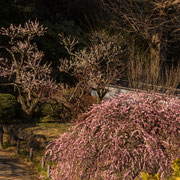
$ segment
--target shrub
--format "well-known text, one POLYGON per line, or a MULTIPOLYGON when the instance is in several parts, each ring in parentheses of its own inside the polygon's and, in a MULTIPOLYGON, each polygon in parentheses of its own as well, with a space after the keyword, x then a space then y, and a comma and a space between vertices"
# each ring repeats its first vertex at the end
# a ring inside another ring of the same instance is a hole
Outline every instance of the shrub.
POLYGON ((58 116, 62 110, 62 106, 59 104, 44 104, 43 106, 42 104, 41 112, 42 116, 58 116))
POLYGON ((84 90, 76 88, 79 86, 75 86, 77 87, 71 87, 61 88, 58 92, 56 96, 56 100, 59 102, 62 102, 64 107, 62 111, 61 110, 62 117, 64 120, 69 121, 76 121, 77 117, 86 111, 92 104, 96 103, 96 97, 92 97, 89 92, 88 92, 83 89, 84 90))
POLYGON ((13 95, 9 94, 0 94, 0 124, 1 122, 3 123, 8 119, 13 118, 16 114, 16 109, 17 103, 16 99, 13 95))
POLYGON ((140 177, 141 179, 142 180, 159 180, 159 174, 152 175, 148 173, 142 173, 140 177))
POLYGON ((132 94, 120 95, 113 99, 108 101, 104 101, 98 105, 93 105, 91 110, 85 113, 82 118, 73 128, 71 132, 63 134, 57 139, 53 141, 48 145, 46 155, 51 154, 52 160, 57 162, 57 164, 50 174, 54 180, 64 179, 102 179, 106 180, 127 179, 134 179, 139 176, 141 172, 146 172, 159 173, 161 179, 170 173, 170 165, 172 160, 178 156, 177 152, 179 148, 180 110, 180 100, 174 97, 161 96, 156 94, 150 94, 140 93, 138 94, 132 94))

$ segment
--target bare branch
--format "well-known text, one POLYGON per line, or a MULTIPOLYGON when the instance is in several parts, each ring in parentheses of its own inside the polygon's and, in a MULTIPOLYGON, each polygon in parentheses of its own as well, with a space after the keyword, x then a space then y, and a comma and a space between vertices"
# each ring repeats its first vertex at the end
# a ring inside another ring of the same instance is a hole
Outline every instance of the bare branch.
POLYGON ((75 91, 81 88, 89 92, 95 88, 98 92, 101 99, 103 98, 105 94, 99 92, 107 92, 105 90, 110 83, 111 83, 115 76, 119 73, 118 69, 122 64, 121 57, 123 53, 121 46, 115 39, 114 37, 108 37, 106 34, 102 35, 96 35, 100 37, 97 38, 95 36, 89 48, 85 48, 81 50, 73 52, 74 48, 78 41, 75 39, 71 39, 71 37, 67 37, 60 35, 62 42, 70 55, 70 59, 66 59, 61 64, 59 68, 60 71, 71 72, 76 79, 78 79, 78 83, 75 91), (93 41, 98 39, 99 38, 99 42, 94 42, 93 41), (104 39, 109 38, 108 41, 104 39))

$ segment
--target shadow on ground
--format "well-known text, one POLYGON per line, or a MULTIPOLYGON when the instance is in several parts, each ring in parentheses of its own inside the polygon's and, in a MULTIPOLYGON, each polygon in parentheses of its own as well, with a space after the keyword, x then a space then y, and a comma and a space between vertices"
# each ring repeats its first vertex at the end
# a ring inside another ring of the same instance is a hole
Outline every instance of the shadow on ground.
POLYGON ((37 180, 38 178, 34 176, 33 172, 29 171, 27 167, 23 164, 17 162, 16 160, 12 159, 6 155, 4 153, 0 152, 0 180, 37 180))

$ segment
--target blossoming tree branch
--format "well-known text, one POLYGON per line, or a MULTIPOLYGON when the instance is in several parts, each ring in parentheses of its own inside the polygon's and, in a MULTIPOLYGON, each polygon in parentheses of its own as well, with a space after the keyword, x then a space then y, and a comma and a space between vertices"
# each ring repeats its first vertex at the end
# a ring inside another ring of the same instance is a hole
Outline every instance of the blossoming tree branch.
POLYGON ((0 75, 8 79, 7 85, 12 85, 16 87, 18 92, 18 100, 22 106, 23 111, 29 116, 38 103, 50 99, 57 88, 57 85, 53 81, 50 76, 52 70, 49 63, 42 64, 42 59, 44 55, 43 52, 39 51, 36 44, 31 42, 35 36, 43 36, 47 28, 43 27, 37 20, 35 22, 29 21, 23 25, 15 26, 11 24, 7 29, 3 27, 0 30, 0 34, 9 38, 8 45, 6 46, 0 46, 0 50, 5 50, 9 54, 8 58, 1 58, 0 65, 0 75))

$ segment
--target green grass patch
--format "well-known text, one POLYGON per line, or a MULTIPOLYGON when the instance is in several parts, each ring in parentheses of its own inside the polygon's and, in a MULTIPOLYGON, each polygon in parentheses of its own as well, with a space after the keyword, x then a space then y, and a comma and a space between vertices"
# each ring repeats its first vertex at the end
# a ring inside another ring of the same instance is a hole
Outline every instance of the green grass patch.
POLYGON ((69 131, 69 129, 75 124, 71 123, 39 123, 35 124, 21 124, 18 126, 24 128, 27 133, 31 132, 31 131, 35 134, 41 134, 45 135, 48 141, 49 141, 58 137, 59 135, 69 131))

